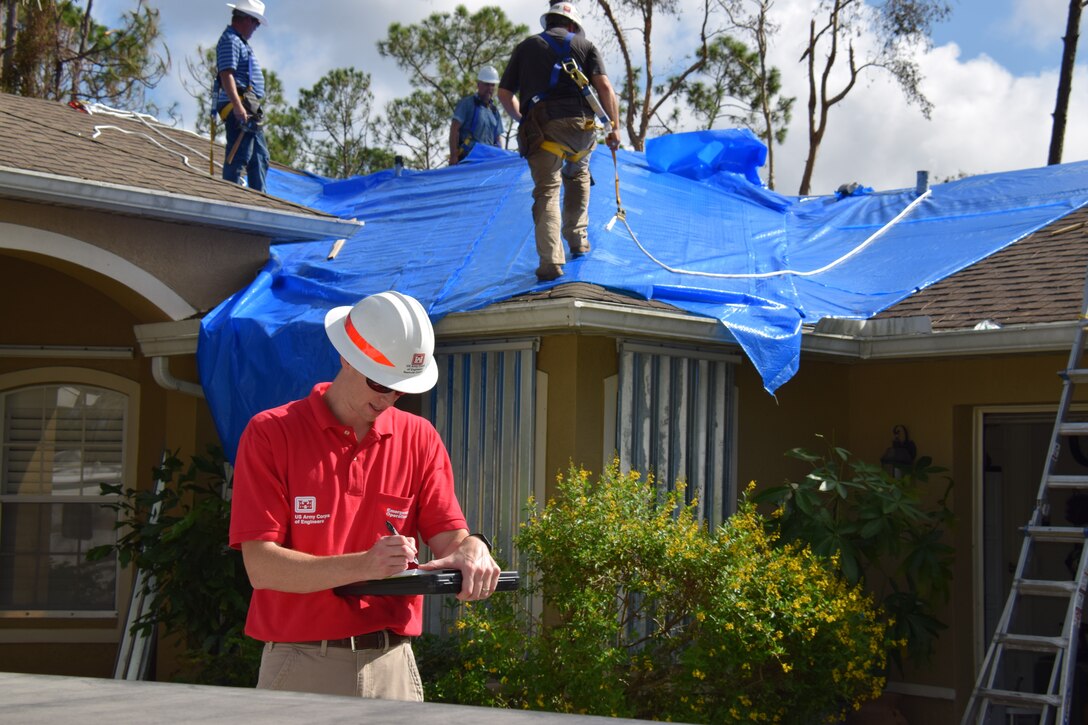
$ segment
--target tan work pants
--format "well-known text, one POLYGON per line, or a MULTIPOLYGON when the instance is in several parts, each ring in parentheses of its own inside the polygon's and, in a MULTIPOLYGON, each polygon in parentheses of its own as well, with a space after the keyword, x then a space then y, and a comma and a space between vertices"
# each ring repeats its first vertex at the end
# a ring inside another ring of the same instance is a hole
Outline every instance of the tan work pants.
POLYGON ((589 158, 597 142, 596 131, 592 126, 587 129, 587 120, 581 117, 550 119, 542 124, 544 139, 556 142, 577 152, 589 150, 578 162, 566 161, 550 151, 538 147, 527 159, 534 184, 532 213, 535 227, 535 241, 541 265, 565 263, 563 239, 572 251, 582 251, 587 247, 588 206, 590 187, 589 158), (560 191, 562 187, 562 211, 560 214, 560 191))
POLYGON ((262 655, 257 688, 407 701, 423 701, 423 689, 410 642, 405 641, 382 649, 362 649, 353 652, 350 648, 284 643, 266 643, 262 655))

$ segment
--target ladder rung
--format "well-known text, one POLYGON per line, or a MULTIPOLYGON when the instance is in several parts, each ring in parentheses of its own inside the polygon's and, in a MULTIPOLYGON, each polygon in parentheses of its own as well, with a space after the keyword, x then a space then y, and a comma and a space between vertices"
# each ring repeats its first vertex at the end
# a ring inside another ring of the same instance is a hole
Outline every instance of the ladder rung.
POLYGON ((1072 595, 1076 590, 1076 583, 1072 581, 1046 580, 1020 580, 1015 583, 1020 592, 1031 595, 1052 596, 1059 596, 1066 597, 1072 595))
POLYGON ((1064 422, 1059 427, 1059 433, 1062 435, 1069 436, 1088 435, 1088 422, 1064 422))
POLYGON ((1057 707, 1063 702, 1061 696, 1039 693, 1033 693, 991 689, 979 689, 979 696, 997 703, 1016 705, 1032 705, 1040 707, 1048 706, 1057 707))
POLYGON ((1088 369, 1068 369, 1058 374, 1064 379, 1074 383, 1081 383, 1088 382, 1088 369))
POLYGON ((1072 475, 1050 475, 1047 479, 1047 483, 1049 487, 1057 489, 1081 489, 1088 490, 1088 476, 1072 475))
POLYGON ((1025 526, 1023 530, 1027 534, 1033 537, 1035 540, 1045 542, 1069 542, 1082 543, 1086 537, 1086 529, 1078 527, 1029 526, 1025 526))
POLYGON ((1063 637, 1051 637, 1013 633, 999 633, 996 637, 1003 644, 1010 649, 1025 651, 1049 652, 1062 652, 1067 645, 1063 637))

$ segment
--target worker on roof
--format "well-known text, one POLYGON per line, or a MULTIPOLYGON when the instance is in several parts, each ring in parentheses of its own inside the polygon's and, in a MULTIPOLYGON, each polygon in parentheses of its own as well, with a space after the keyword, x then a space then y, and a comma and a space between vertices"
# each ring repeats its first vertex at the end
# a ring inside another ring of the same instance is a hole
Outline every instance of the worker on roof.
POLYGON ((238 3, 226 3, 232 10, 231 22, 219 38, 216 49, 217 74, 214 86, 215 100, 215 112, 225 123, 226 140, 223 179, 241 184, 241 171, 245 169, 247 186, 258 191, 264 191, 269 159, 269 154, 261 125, 262 114, 261 105, 265 93, 263 72, 248 42, 256 29, 266 23, 264 2, 260 0, 238 0, 238 3))
POLYGON ((594 91, 609 121, 605 143, 614 150, 620 143, 618 131, 618 102, 597 48, 584 37, 582 20, 572 2, 556 2, 540 19, 545 32, 522 41, 515 49, 499 83, 498 98, 511 117, 520 122, 518 134, 519 151, 527 160, 534 183, 532 210, 539 263, 536 273, 539 282, 552 281, 563 275, 566 261, 563 240, 575 259, 591 251, 587 233, 590 184, 589 157, 597 142, 597 120, 587 95, 594 91), (560 213, 560 187, 564 196, 560 213), (588 78, 587 88, 578 84, 588 78))
POLYGON ((499 80, 499 72, 491 65, 482 67, 477 76, 477 92, 462 98, 456 106, 452 117, 449 138, 450 150, 449 165, 455 165, 464 158, 476 143, 480 142, 497 147, 501 146, 501 141, 504 130, 501 113, 493 97, 499 80))
POLYGON ((325 334, 339 355, 339 368, 333 381, 316 384, 308 397, 254 415, 240 438, 235 467, 229 542, 240 551, 253 591, 245 627, 246 635, 265 642, 257 688, 421 702, 423 693, 410 641, 422 632, 422 596, 337 595, 332 589, 361 581, 382 579, 416 566, 418 541, 425 542, 435 558, 418 566, 420 570, 458 569, 462 575, 461 601, 485 600, 496 588, 500 573, 485 535, 470 533, 455 494, 452 467, 444 444, 430 421, 394 407, 403 394, 422 394, 435 386, 439 372, 434 356, 434 333, 428 314, 415 298, 390 290, 326 312, 325 334))

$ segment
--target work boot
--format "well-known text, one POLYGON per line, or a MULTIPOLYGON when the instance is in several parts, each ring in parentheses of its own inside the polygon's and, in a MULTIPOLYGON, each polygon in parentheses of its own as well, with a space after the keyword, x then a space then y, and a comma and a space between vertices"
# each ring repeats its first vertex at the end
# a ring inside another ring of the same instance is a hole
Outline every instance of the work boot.
POLYGON ((576 247, 572 246, 570 248, 570 253, 572 258, 575 259, 582 257, 589 253, 591 248, 590 243, 586 240, 576 247))
POLYGON ((539 282, 547 282, 552 281, 564 275, 563 267, 561 264, 547 263, 543 263, 536 269, 536 275, 539 282))

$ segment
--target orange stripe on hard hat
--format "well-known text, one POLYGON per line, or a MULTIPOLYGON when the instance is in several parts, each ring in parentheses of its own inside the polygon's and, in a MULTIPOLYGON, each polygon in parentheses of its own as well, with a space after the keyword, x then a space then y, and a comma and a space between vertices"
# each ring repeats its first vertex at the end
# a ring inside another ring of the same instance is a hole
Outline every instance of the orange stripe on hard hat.
POLYGON ((396 366, 376 348, 366 341, 353 325, 350 314, 345 317, 345 330, 349 338, 361 352, 374 361, 379 364, 390 367, 396 366))

